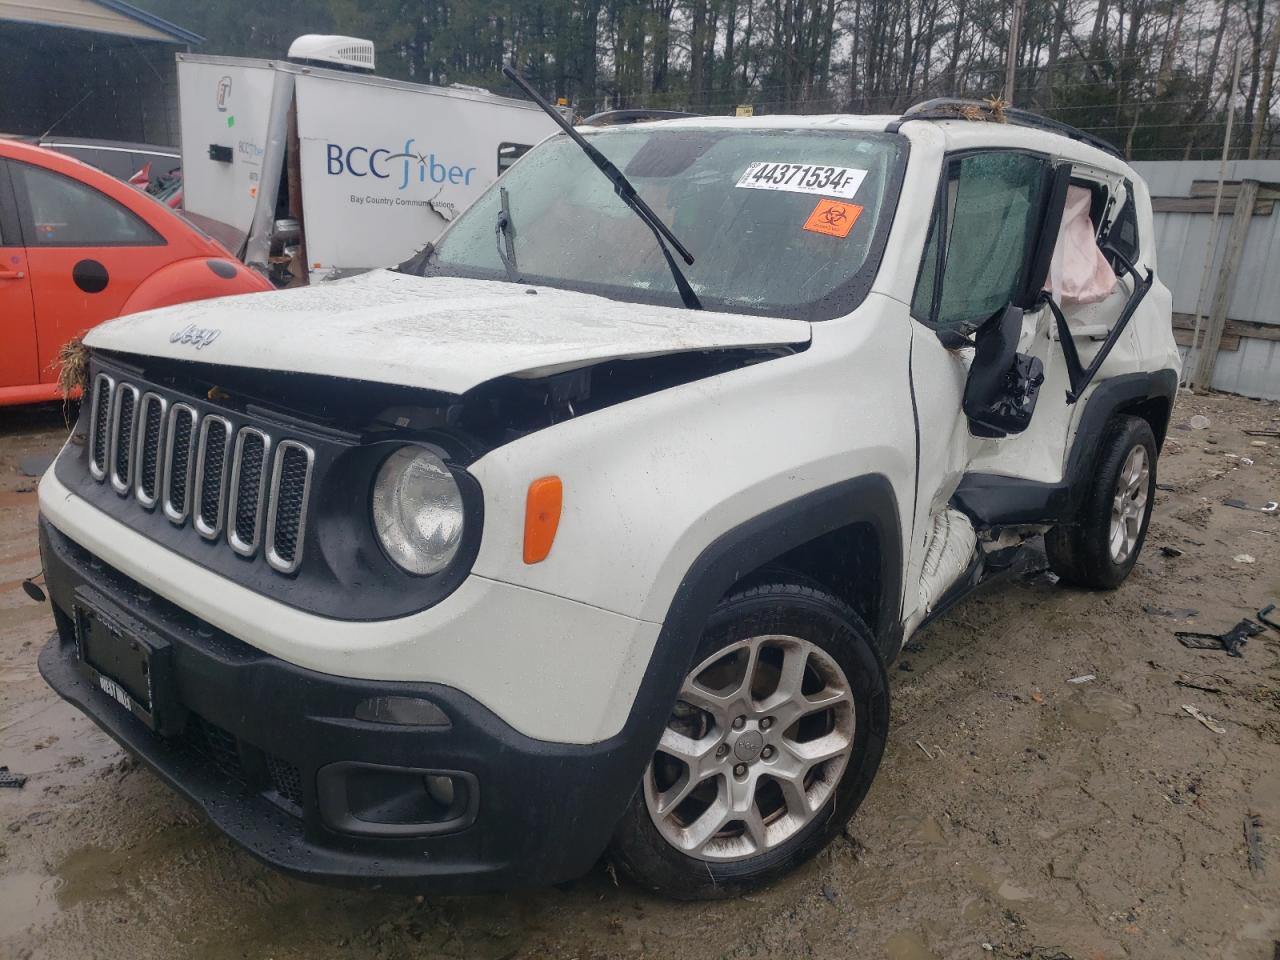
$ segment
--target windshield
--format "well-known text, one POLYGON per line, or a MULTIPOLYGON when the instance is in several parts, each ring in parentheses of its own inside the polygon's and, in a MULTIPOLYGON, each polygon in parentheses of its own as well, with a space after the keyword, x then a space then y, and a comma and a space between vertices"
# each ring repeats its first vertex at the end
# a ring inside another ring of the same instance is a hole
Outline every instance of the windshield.
MULTIPOLYGON (((585 134, 595 146, 624 172, 637 191, 697 259, 683 270, 704 308, 816 320, 844 315, 861 301, 871 284, 895 205, 906 143, 894 135, 838 131, 630 127, 585 134)), ((651 231, 575 144, 562 134, 529 152, 498 181, 507 194, 507 227, 494 233, 503 211, 500 190, 492 187, 447 230, 424 272, 520 281, 598 293, 616 299, 682 305, 672 274, 651 231), (512 273, 504 265, 500 245, 514 256, 512 273)))

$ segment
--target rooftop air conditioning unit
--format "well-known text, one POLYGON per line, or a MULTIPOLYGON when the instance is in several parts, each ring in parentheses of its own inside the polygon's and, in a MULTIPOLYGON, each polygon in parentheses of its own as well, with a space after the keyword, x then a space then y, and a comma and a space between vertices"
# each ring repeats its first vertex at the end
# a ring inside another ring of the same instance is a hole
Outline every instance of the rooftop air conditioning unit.
POLYGON ((288 59, 314 65, 370 73, 374 70, 375 50, 373 42, 369 40, 339 35, 313 35, 300 36, 294 40, 288 51, 288 59))

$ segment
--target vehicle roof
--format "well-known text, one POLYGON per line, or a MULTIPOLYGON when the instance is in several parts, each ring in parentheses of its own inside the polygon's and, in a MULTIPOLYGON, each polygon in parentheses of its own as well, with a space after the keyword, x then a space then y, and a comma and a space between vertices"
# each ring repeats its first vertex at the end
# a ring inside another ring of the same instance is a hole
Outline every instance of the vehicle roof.
POLYGON ((95 176, 111 178, 97 168, 73 156, 23 140, 0 137, 0 156, 58 169, 72 176, 79 177, 84 170, 92 171, 95 176))
POLYGON ((172 146, 119 140, 49 135, 40 139, 39 144, 47 146, 63 146, 86 149, 103 149, 118 150, 133 153, 148 153, 175 158, 180 156, 179 148, 172 146))
MULTIPOLYGON (((625 129, 656 126, 707 129, 731 128, 738 129, 842 129, 883 132, 888 124, 899 118, 895 115, 829 114, 807 115, 795 115, 780 114, 752 117, 718 116, 696 116, 639 122, 626 125, 625 129)), ((620 129, 614 126, 589 127, 577 126, 579 130, 601 130, 620 129)))
POLYGON ((1137 176, 1125 161, 1092 145, 1051 130, 1007 122, 966 120, 958 118, 915 118, 892 115, 825 114, 821 115, 771 115, 756 117, 709 116, 637 122, 622 128, 609 126, 595 127, 578 126, 579 130, 631 129, 657 126, 696 129, 776 130, 781 129, 841 130, 884 133, 891 124, 901 123, 900 134, 911 140, 931 135, 921 132, 930 129, 942 135, 947 152, 984 147, 995 147, 1032 150, 1084 163, 1133 178, 1137 176))

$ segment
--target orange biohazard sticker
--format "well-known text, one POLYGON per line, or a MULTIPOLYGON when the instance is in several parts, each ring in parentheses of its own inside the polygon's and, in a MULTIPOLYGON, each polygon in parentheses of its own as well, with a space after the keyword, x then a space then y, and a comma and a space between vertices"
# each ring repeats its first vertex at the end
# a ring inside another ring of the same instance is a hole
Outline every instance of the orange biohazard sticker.
POLYGON ((820 200, 802 227, 806 230, 842 238, 846 238, 863 210, 861 205, 825 198, 820 200))

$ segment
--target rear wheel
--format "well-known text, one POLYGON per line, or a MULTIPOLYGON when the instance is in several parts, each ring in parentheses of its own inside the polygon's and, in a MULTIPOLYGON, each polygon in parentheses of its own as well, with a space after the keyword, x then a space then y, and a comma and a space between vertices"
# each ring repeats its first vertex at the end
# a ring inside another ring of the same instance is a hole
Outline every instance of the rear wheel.
POLYGON ((1046 551, 1052 571, 1067 583, 1099 589, 1114 589, 1128 577, 1144 544, 1154 500, 1157 452, 1155 439, 1148 423, 1140 418, 1121 415, 1109 422, 1098 453, 1096 470, 1083 497, 1078 518, 1074 524, 1057 526, 1045 536, 1046 551))
POLYGON ((879 765, 889 719, 886 677, 865 625, 850 607, 810 586, 771 582, 742 591, 724 600, 711 618, 642 783, 615 834, 613 853, 625 871, 645 887, 685 900, 727 896, 764 883, 808 860, 841 830, 862 799, 879 765))

